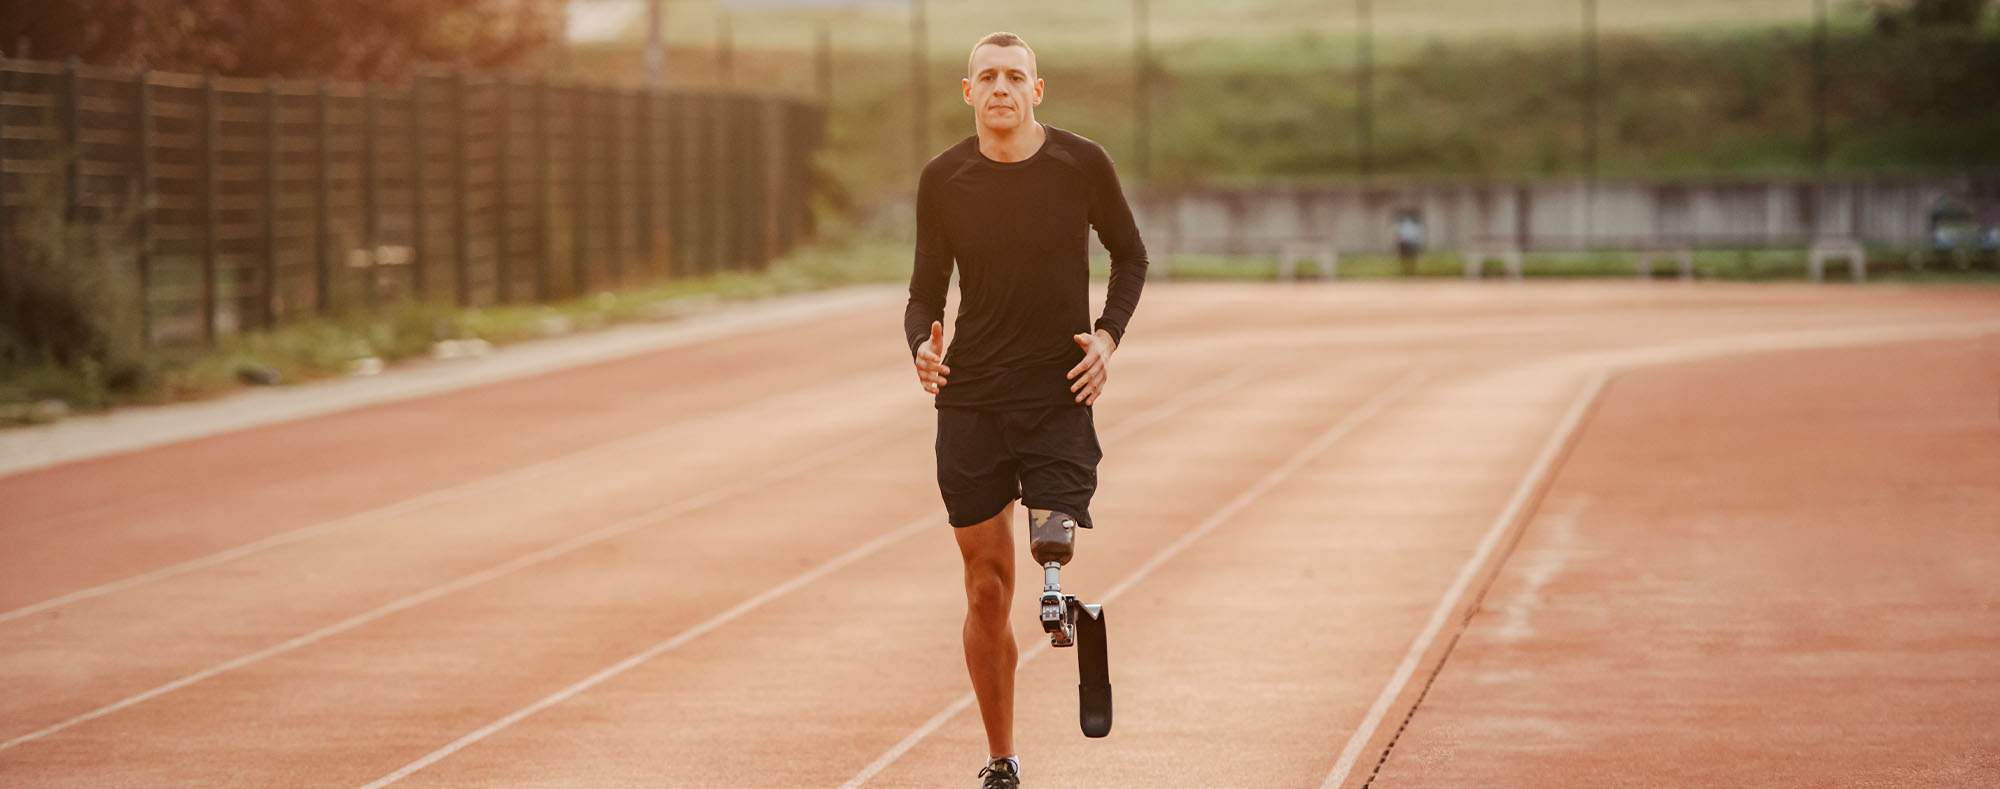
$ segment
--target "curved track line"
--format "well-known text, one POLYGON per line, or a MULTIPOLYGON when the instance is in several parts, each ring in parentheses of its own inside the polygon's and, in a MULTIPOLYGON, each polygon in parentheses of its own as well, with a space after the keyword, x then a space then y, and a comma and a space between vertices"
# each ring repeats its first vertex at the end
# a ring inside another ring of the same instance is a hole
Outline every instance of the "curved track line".
POLYGON ((1518 485, 1502 511, 1491 524, 1472 556, 1468 558, 1391 678, 1343 749, 1333 769, 1322 785, 1322 789, 1339 786, 1346 780, 1359 756, 1415 671, 1453 610, 1516 520, 1520 518, 1533 495, 1542 488, 1543 482, 1605 384, 1609 374, 1600 369, 1592 374, 1548 439, 1528 472, 1518 485))
POLYGON ((1320 789, 1335 789, 1348 780, 1359 757, 1437 637, 1449 612, 1457 607, 1472 580, 1506 533, 1519 531, 1509 523, 1528 514, 1521 511, 1533 494, 1541 489, 1555 459, 1563 454, 1581 421, 1611 375, 1628 369, 1682 363, 1735 355, 1831 347, 1846 347, 1888 342, 1980 336, 2000 329, 2000 322, 1952 322, 1888 328, 1870 327, 1760 333, 1748 336, 1713 338, 1699 342, 1583 354, 1583 358, 1598 360, 1589 379, 1500 514, 1491 525, 1472 557, 1467 561, 1357 730, 1352 734, 1320 789))
POLYGON ((602 456, 630 449, 639 449, 699 422, 750 411, 808 392, 838 387, 862 377, 857 375, 845 380, 776 395, 693 418, 679 420, 647 432, 578 450, 569 454, 443 488, 383 506, 266 537, 239 546, 108 583, 82 589, 0 614, 1 623, 235 560, 262 551, 406 513, 441 502, 495 488, 514 485, 602 456))
MULTIPOLYGON (((1288 478, 1301 467, 1400 397, 1424 378, 1424 371, 1418 370, 1407 374, 1345 417, 1205 519, 1156 553, 1102 596, 1101 603, 1109 603, 1199 539, 1233 517, 1251 503, 1288 478)), ((843 784, 841 789, 854 789, 865 784, 974 702, 976 696, 968 692, 913 731, 843 784)), ((1051 648, 1045 641, 1018 658, 1017 666, 1028 662, 1051 648)))
POLYGON ((0 743, 0 752, 141 703, 213 677, 316 642, 444 596, 700 508, 759 487, 793 477, 886 441, 891 436, 867 435, 751 478, 718 488, 603 527, 478 572, 412 594, 328 626, 186 676, 62 722, 0 743))
MULTIPOLYGON (((795 576, 665 640, 463 736, 385 776, 365 785, 362 789, 376 789, 395 783, 547 708, 560 703, 716 629, 830 573, 843 568, 925 530, 935 528, 945 514, 942 507, 808 571, 795 576)), ((1243 374, 1254 365, 1244 365, 1200 389, 1192 390, 1130 418, 1105 433, 1103 442, 1117 441, 1195 404, 1240 385, 1250 376, 1243 374)))

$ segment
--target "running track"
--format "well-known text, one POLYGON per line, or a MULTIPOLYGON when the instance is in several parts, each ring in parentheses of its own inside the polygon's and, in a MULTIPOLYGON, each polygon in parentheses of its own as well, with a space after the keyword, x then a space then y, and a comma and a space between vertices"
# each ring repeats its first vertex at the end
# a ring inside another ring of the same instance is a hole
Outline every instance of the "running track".
MULTIPOLYGON (((1993 776, 2000 687, 1992 579, 1929 551, 1892 551, 1938 538, 1991 557, 2000 416, 2000 290, 1615 284, 1342 284, 1330 286, 1165 285, 1151 288, 1096 416, 1107 449, 1093 531, 1065 576, 1066 588, 1108 605, 1118 706, 1113 736, 1088 742, 1075 729, 1073 658, 1042 648, 1023 561, 1018 736, 1029 786, 1464 785, 1512 775, 1522 785, 1741 781, 1852 752, 1856 735, 1947 737, 1945 759, 1883 773, 1924 784, 1993 776), (1891 656, 1833 662, 1832 675, 1905 680, 1857 707, 1821 703, 1761 729, 1749 710, 1795 706, 1829 684, 1745 682, 1719 691, 1710 672, 1756 668, 1755 649, 1782 650, 1794 596, 1724 593, 1699 576, 1723 565, 1738 590, 1770 562, 1835 596, 1857 566, 1936 622, 1928 629, 1854 618, 1891 656), (1875 478, 1851 468, 1790 488, 1777 463, 1868 453, 1890 446, 1901 473, 1876 498, 1908 503, 1897 540, 1844 521, 1854 550, 1740 552, 1702 531, 1698 561, 1655 528, 1701 515, 1751 534, 1875 478), (1750 653, 1717 664, 1685 643, 1718 610, 1750 653), (1729 721, 1736 772, 1698 770, 1704 721, 1729 721), (1945 680, 1914 682, 1893 655, 1941 655, 1945 680), (1703 474, 1700 488, 1632 495, 1631 480, 1703 474), (1627 714, 1684 692, 1701 714, 1627 714), (1727 406, 1768 396, 1775 402, 1848 402, 1846 409, 1727 406), (1960 442, 1942 455, 1921 440, 1943 422, 1960 442), (1870 728, 1871 721, 1942 714, 1931 726, 1870 728), (1679 610, 1678 631, 1643 614, 1679 610)), ((970 786, 984 749, 959 656, 960 572, 930 477, 931 412, 897 343, 900 301, 890 297, 840 314, 493 385, 256 428, 0 477, 0 784, 39 785, 368 786, 390 785, 970 786)))

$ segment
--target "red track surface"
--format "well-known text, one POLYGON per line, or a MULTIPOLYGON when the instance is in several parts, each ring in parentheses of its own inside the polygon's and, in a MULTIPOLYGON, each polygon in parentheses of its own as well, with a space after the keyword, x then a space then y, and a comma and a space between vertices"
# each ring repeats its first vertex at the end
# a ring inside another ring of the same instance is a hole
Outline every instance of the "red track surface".
MULTIPOLYGON (((958 652, 959 568, 930 477, 931 412, 894 340, 894 306, 776 332, 753 333, 541 377, 289 423, 0 478, 0 783, 11 785, 476 785, 971 785, 983 748, 958 652)), ((1619 409, 1710 406, 1709 389, 1764 391, 1765 356, 1637 371, 1615 379, 1565 464, 1544 464, 1606 368, 1748 351, 2000 333, 2000 291, 1788 287, 1353 285, 1327 287, 1167 286, 1152 288, 1097 415, 1107 452, 1093 531, 1064 585, 1109 607, 1119 725, 1107 741, 1076 733, 1072 656, 1044 651, 1023 591, 1019 742, 1031 786, 1319 786, 1346 761, 1350 783, 1367 779, 1489 578, 1488 608, 1512 594, 1525 552, 1499 564, 1522 519, 1527 552, 1551 517, 1626 500, 1590 489, 1660 476, 1646 442, 1729 433, 1722 457, 1673 455, 1716 496, 1617 510, 1630 535, 1562 560, 1585 591, 1644 615, 1715 602, 1630 578, 1626 563, 1710 550, 1740 584, 1798 571, 1825 583, 1871 571, 1926 628, 1884 611, 1838 620, 1866 638, 1991 682, 1993 573, 1900 572, 1876 547, 1717 541, 1688 518, 1840 504, 1843 475, 1789 487, 1737 468, 1750 451, 1828 456, 1907 445, 1891 480, 1965 474, 1958 526, 1907 541, 1919 557, 1992 557, 1992 527, 1996 365, 1974 340, 1926 339, 1889 358, 1908 387, 1931 375, 1988 406, 1956 456, 1923 443, 1945 411, 1832 391, 1857 352, 1784 353, 1787 386, 1828 387, 1800 405, 1615 423, 1619 409), (1549 502, 1533 506, 1539 468, 1559 475, 1549 502)), ((1524 738, 1468 723, 1444 740, 1424 734, 1431 712, 1508 717, 1504 704, 1572 705, 1580 732, 1609 724, 1573 700, 1615 694, 1716 692, 1701 673, 1662 670, 1643 692, 1616 671, 1579 672, 1542 686, 1533 674, 1614 646, 1669 662, 1689 646, 1673 630, 1538 619, 1510 653, 1525 678, 1502 689, 1452 683, 1487 622, 1479 616, 1389 759, 1384 781, 1462 783, 1463 775, 1416 771, 1421 755, 1452 748, 1445 763, 1546 784, 1559 762, 1507 760, 1524 738)), ((1949 755, 1968 771, 1993 767, 1992 704, 1955 683, 1902 681, 1851 707, 1824 702, 1812 719, 1891 749, 1938 729, 1960 731, 1949 755), (1928 727, 1868 727, 1869 721, 1929 716, 1928 727)), ((1649 781, 1693 747, 1684 739, 1569 738, 1568 753, 1649 781)), ((1779 650, 1817 593, 1736 601, 1729 639, 1779 650), (1758 613, 1757 599, 1796 607, 1758 613)), ((1805 769, 1796 729, 1737 727, 1754 762, 1687 776, 1846 775, 1805 769)), ((1918 670, 1880 656, 1822 667, 1849 687, 1918 670)), ((1913 484, 1883 488, 1880 512, 1938 504, 1934 490, 1913 484)), ((1804 680, 1765 689, 1780 701, 1824 687, 1804 680)))
POLYGON ((2000 343, 1978 341, 1799 352, 1632 372, 1608 392, 1545 502, 1384 767, 1378 786, 1505 786, 1602 785, 2000 786, 2000 343))

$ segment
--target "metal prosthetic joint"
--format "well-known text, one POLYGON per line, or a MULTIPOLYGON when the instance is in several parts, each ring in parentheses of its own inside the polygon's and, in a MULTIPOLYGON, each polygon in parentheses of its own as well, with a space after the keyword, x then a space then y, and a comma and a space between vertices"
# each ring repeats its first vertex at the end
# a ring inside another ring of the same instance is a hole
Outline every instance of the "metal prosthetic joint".
POLYGON ((1075 518, 1062 512, 1030 508, 1029 514, 1031 556, 1044 568, 1044 587, 1040 601, 1040 619, 1054 647, 1069 647, 1075 645, 1078 614, 1082 607, 1073 595, 1062 594, 1059 577, 1060 568, 1072 558, 1077 524, 1075 518))

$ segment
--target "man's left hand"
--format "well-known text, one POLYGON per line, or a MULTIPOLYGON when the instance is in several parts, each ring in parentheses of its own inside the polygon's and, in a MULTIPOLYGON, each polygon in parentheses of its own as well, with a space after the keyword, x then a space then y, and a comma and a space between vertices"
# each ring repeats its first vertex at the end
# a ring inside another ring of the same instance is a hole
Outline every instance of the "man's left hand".
POLYGON ((1116 348, 1116 344, 1107 331, 1099 330, 1092 334, 1077 334, 1072 337, 1085 350, 1085 357, 1066 375, 1072 382, 1071 391, 1076 394, 1076 402, 1091 406, 1099 396, 1108 377, 1108 362, 1116 348))

